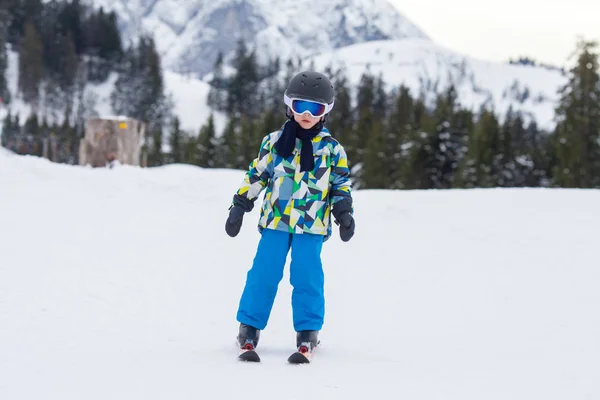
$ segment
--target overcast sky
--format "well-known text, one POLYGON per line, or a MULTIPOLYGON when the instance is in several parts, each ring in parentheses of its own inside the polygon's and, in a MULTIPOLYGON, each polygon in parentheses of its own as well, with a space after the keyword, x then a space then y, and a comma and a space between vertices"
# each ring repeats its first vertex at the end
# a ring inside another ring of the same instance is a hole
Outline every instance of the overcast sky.
POLYGON ((389 0, 402 13, 420 28, 437 43, 453 50, 483 59, 504 61, 522 55, 526 55, 538 60, 563 66, 574 49, 578 35, 583 35, 585 39, 600 41, 600 0, 498 0, 494 1, 474 0, 389 0))

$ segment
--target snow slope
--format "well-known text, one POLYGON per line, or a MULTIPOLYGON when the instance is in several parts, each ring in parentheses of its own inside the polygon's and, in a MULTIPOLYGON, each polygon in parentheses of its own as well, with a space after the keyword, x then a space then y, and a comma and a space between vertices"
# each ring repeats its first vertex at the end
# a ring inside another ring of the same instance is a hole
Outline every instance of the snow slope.
POLYGON ((42 399, 46 400, 271 399, 310 399, 591 400, 600 399, 600 272, 598 262, 599 190, 356 191, 357 236, 345 244, 336 235, 325 245, 323 255, 326 272, 326 324, 321 334, 322 346, 311 366, 289 366, 285 361, 294 344, 287 269, 268 327, 261 336, 262 365, 240 364, 235 359, 236 307, 258 239, 256 224, 258 207, 247 217, 239 237, 231 240, 223 231, 229 200, 242 178, 242 171, 208 170, 178 165, 152 169, 122 167, 111 170, 56 165, 31 157, 0 155, 0 398, 4 400, 42 399))

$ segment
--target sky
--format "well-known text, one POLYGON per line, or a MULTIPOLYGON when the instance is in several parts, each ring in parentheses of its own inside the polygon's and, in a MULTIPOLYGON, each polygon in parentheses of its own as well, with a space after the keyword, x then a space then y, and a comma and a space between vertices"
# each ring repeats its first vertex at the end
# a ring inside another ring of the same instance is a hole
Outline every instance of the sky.
POLYGON ((523 55, 531 57, 539 61, 562 66, 570 64, 569 58, 575 48, 578 36, 582 36, 586 39, 600 41, 600 0, 507 0, 491 2, 476 0, 389 0, 397 9, 425 32, 434 42, 451 49, 482 59, 503 61, 523 55))

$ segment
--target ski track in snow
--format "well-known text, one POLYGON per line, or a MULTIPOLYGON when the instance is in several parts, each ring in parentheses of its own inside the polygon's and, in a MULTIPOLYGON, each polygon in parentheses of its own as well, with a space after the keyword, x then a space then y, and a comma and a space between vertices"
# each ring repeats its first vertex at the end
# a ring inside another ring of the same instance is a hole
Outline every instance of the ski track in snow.
POLYGON ((246 216, 241 234, 232 240, 223 231, 229 203, 244 171, 206 170, 177 164, 154 169, 122 167, 111 170, 56 165, 36 158, 10 155, 0 149, 0 400, 213 399, 384 399, 529 400, 600 399, 600 305, 598 247, 600 190, 501 189, 436 191, 355 191, 357 233, 350 243, 342 243, 336 230, 324 247, 323 256, 326 273, 326 323, 320 337, 322 344, 311 365, 293 366, 285 363, 295 344, 290 305, 291 291, 287 269, 267 328, 260 337, 261 365, 236 362, 237 304, 258 240, 256 228, 259 207, 246 216))

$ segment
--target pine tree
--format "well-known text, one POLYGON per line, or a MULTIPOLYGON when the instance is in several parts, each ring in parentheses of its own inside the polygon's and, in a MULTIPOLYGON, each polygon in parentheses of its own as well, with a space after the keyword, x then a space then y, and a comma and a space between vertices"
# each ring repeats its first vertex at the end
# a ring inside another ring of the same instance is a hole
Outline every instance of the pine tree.
POLYGON ((61 28, 61 34, 64 36, 70 36, 72 39, 73 49, 75 54, 79 55, 83 53, 85 42, 83 31, 83 20, 84 8, 81 3, 81 0, 72 0, 62 4, 57 19, 58 24, 61 28))
POLYGON ((431 171, 433 168, 433 150, 432 143, 434 139, 436 124, 435 118, 427 112, 423 98, 419 98, 415 103, 414 108, 414 127, 410 135, 411 137, 405 145, 405 162, 402 163, 402 174, 403 187, 407 189, 428 189, 432 187, 431 182, 431 171))
POLYGON ((153 39, 146 37, 141 37, 137 47, 131 47, 124 57, 119 72, 119 76, 116 82, 114 91, 111 95, 111 105, 118 114, 125 115, 146 122, 148 131, 152 132, 164 125, 172 112, 172 101, 165 93, 160 58, 157 52, 153 39))
POLYGON ((182 136, 183 159, 182 163, 193 165, 198 165, 198 154, 197 150, 198 146, 198 139, 191 135, 186 132, 184 132, 182 136))
POLYGON ((334 110, 328 117, 326 125, 330 130, 332 135, 341 142, 347 152, 350 163, 355 163, 353 157, 355 152, 352 146, 352 138, 354 119, 352 107, 352 96, 348 80, 344 73, 340 71, 336 76, 334 80, 335 100, 334 110))
POLYGON ((529 187, 545 187, 549 186, 550 173, 553 167, 553 162, 550 149, 551 143, 549 136, 539 130, 536 122, 532 119, 525 129, 525 135, 522 153, 526 158, 526 161, 530 159, 533 167, 531 170, 527 169, 527 173, 524 177, 523 185, 529 187))
POLYGON ((152 132, 151 136, 152 140, 151 141, 150 148, 148 156, 148 165, 152 167, 160 166, 164 164, 163 142, 163 133, 162 128, 159 127, 152 132))
POLYGON ((403 177, 403 164, 407 158, 408 151, 412 145, 412 138, 415 127, 415 102, 409 90, 406 86, 402 85, 397 96, 396 96, 393 108, 388 120, 385 140, 384 156, 387 162, 388 188, 400 189, 405 187, 406 183, 403 177))
POLYGON ((461 187, 471 188, 476 187, 493 187, 497 184, 495 177, 497 173, 496 157, 500 150, 500 124, 494 112, 484 108, 481 111, 477 122, 469 137, 467 154, 462 161, 457 176, 457 184, 461 187))
POLYGON ((8 11, 0 7, 0 106, 10 104, 11 98, 6 76, 6 72, 8 67, 8 58, 6 42, 9 24, 9 20, 10 16, 8 11))
POLYGON ((4 147, 9 147, 9 144, 12 140, 12 134, 13 130, 12 123, 12 119, 10 111, 9 111, 4 119, 1 133, 0 137, 1 141, 0 140, 0 145, 4 147))
POLYGON ((598 54, 594 52, 597 43, 581 41, 577 45, 578 59, 576 65, 570 70, 568 83, 560 91, 560 100, 556 113, 558 120, 555 133, 557 137, 558 147, 556 151, 556 165, 553 172, 555 184, 561 187, 574 187, 581 188, 600 187, 600 81, 598 59, 598 54))
POLYGON ((216 138, 213 114, 211 113, 206 124, 201 128, 198 139, 198 166, 205 168, 209 168, 214 167, 215 163, 216 138))
POLYGON ((147 121, 149 127, 152 129, 162 125, 171 112, 170 105, 164 91, 164 85, 161 62, 154 40, 150 37, 143 37, 140 42, 139 56, 143 79, 142 86, 144 90, 140 94, 142 97, 140 107, 140 119, 147 121))
POLYGON ((101 7, 97 12, 91 12, 83 26, 84 52, 87 56, 87 60, 88 75, 91 82, 104 82, 111 71, 118 71, 123 54, 123 46, 117 23, 116 14, 113 12, 106 14, 101 7))
POLYGON ((234 168, 241 169, 246 169, 248 166, 256 156, 258 152, 262 137, 258 132, 257 126, 254 122, 255 119, 242 116, 240 123, 240 133, 238 136, 239 139, 237 144, 236 161, 234 168))
POLYGON ((227 111, 229 115, 234 115, 239 118, 242 115, 255 116, 259 115, 263 110, 257 102, 259 80, 258 77, 258 70, 255 52, 249 53, 244 40, 240 39, 237 46, 235 57, 233 61, 233 66, 236 70, 234 76, 230 79, 228 84, 227 111))
POLYGON ((171 130, 169 138, 170 152, 170 159, 171 163, 184 163, 184 134, 180 127, 180 122, 178 117, 174 117, 172 123, 171 130))
POLYGON ((385 127, 385 122, 388 106, 388 97, 384 87, 384 83, 381 75, 375 82, 373 93, 372 114, 372 118, 369 129, 365 123, 365 128, 370 130, 366 139, 366 148, 363 168, 359 176, 364 188, 374 188, 383 189, 389 187, 390 183, 390 160, 386 159, 387 151, 387 138, 389 135, 389 128, 385 127))
POLYGON ((77 72, 79 61, 76 51, 76 47, 72 35, 69 31, 61 42, 61 64, 60 85, 63 90, 72 97, 73 93, 75 78, 77 76, 77 72))
POLYGON ((239 145, 238 142, 238 132, 237 132, 239 121, 237 118, 230 118, 222 136, 219 139, 216 154, 215 166, 219 168, 237 168, 238 150, 239 145))
POLYGON ((457 112, 457 94, 455 89, 452 85, 446 92, 438 96, 435 113, 434 117, 436 121, 435 133, 431 136, 431 158, 428 163, 431 186, 433 188, 452 188, 454 182, 456 170, 464 155, 466 148, 466 127, 460 125, 468 125, 460 118, 456 118, 461 115, 457 112))
POLYGON ((359 188, 364 185, 364 174, 369 172, 364 170, 366 160, 367 146, 374 129, 375 116, 374 115, 374 105, 376 96, 375 79, 372 75, 366 73, 362 75, 358 88, 357 97, 357 108, 355 112, 358 119, 353 132, 351 139, 346 141, 351 145, 347 156, 354 161, 354 167, 352 172, 355 179, 355 186, 359 188))
POLYGON ((208 94, 207 103, 213 109, 220 111, 225 111, 227 103, 226 95, 227 97, 227 84, 223 74, 223 55, 222 51, 219 51, 212 73, 214 74, 210 83, 211 87, 208 94))
POLYGON ((33 24, 27 23, 25 26, 25 31, 21 45, 19 65, 19 88, 22 93, 25 101, 36 105, 38 100, 40 84, 43 78, 43 53, 42 44, 38 32, 33 24))

